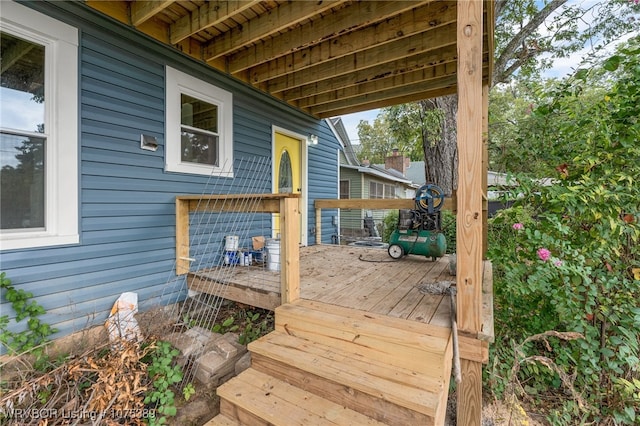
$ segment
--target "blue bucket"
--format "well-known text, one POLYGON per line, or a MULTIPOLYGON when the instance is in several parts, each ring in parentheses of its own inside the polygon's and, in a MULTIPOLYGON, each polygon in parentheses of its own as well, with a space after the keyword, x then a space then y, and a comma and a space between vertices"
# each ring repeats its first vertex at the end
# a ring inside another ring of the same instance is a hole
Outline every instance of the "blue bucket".
POLYGON ((224 258, 224 264, 227 265, 236 265, 239 263, 239 259, 238 252, 236 251, 225 251, 224 258))
POLYGON ((253 261, 253 262, 262 264, 263 262, 264 264, 264 250, 254 250, 250 251, 253 261))

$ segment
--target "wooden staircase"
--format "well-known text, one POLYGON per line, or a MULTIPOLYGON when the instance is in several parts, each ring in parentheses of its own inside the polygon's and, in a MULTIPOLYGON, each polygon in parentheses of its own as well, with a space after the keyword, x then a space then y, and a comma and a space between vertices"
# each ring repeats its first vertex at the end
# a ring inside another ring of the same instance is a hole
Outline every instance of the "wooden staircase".
POLYGON ((450 329, 312 301, 299 299, 293 303, 280 306, 275 311, 275 331, 250 344, 248 348, 252 354, 252 367, 218 388, 218 394, 221 400, 219 415, 210 421, 207 425, 401 425, 443 425, 444 421, 451 369, 452 345, 450 329))

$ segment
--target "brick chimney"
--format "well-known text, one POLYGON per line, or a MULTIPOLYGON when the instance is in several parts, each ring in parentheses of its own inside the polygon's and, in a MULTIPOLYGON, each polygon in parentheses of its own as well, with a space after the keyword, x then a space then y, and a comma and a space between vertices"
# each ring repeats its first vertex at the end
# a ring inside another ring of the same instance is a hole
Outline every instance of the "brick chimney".
POLYGON ((404 160, 409 160, 409 158, 404 159, 406 158, 402 155, 401 155, 398 149, 394 148, 392 151, 392 155, 385 159, 385 169, 392 169, 396 170, 405 175, 406 170, 409 162, 404 160))

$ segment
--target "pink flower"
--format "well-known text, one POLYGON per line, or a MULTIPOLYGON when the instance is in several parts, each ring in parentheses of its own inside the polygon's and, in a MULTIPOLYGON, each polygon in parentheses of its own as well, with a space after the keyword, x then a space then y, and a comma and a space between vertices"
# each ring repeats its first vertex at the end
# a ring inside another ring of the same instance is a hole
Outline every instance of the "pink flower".
POLYGON ((525 226, 521 223, 514 223, 512 226, 513 229, 517 231, 520 230, 522 230, 524 227, 525 226))
POLYGON ((564 263, 560 260, 555 260, 554 265, 557 267, 561 267, 563 264, 564 263))
POLYGON ((537 254, 540 260, 545 261, 549 260, 550 256, 551 258, 551 253, 548 249, 544 248, 541 248, 537 250, 537 254))

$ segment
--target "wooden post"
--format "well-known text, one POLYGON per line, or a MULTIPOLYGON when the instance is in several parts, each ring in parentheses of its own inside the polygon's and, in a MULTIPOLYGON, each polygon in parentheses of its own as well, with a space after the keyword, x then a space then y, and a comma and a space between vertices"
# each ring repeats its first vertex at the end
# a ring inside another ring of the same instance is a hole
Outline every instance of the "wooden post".
MULTIPOLYGON (((458 13, 457 28, 457 40, 458 62, 457 68, 458 90, 458 106, 457 129, 459 164, 458 172, 457 211, 457 303, 458 327, 461 333, 476 337, 481 328, 482 252, 483 225, 482 204, 482 117, 483 113, 482 94, 482 41, 483 31, 482 24, 483 1, 459 0, 457 4, 458 13)), ((482 396, 481 363, 463 359, 461 363, 462 382, 457 386, 457 424, 461 426, 481 425, 482 396)))
POLYGON ((281 276, 281 298, 282 304, 290 303, 300 298, 299 246, 300 232, 300 221, 299 198, 282 198, 280 204, 280 221, 281 239, 280 254, 281 276))
POLYGON ((321 208, 317 208, 315 209, 316 215, 316 244, 320 245, 321 243, 322 245, 322 231, 321 227, 322 219, 321 213, 322 215, 322 210, 321 208))
POLYGON ((483 151, 482 156, 483 160, 482 169, 482 192, 486 199, 486 203, 483 203, 483 223, 482 246, 482 258, 486 259, 488 248, 488 206, 489 206, 488 191, 489 152, 488 147, 489 143, 488 134, 488 109, 489 87, 487 82, 485 82, 482 87, 482 137, 483 151))
POLYGON ((189 201, 178 199, 176 201, 176 275, 182 275, 188 273, 190 268, 189 255, 189 201))

